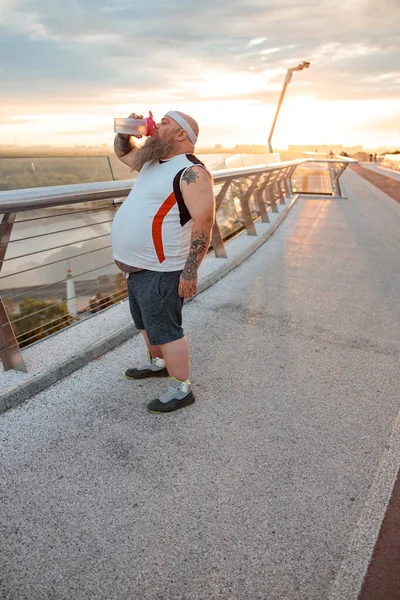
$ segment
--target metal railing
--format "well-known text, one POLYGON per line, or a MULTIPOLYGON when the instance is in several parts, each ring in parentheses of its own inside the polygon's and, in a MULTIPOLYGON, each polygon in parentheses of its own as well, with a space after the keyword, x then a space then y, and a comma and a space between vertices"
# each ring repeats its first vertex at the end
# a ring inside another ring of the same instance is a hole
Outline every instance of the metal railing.
MULTIPOLYGON (((5 370, 14 369, 26 371, 21 349, 119 301, 126 297, 126 281, 113 262, 109 236, 111 224, 117 207, 130 192, 135 182, 128 180, 16 190, 0 192, 0 324, 0 355, 5 370)), ((339 158, 328 160, 303 159, 266 165, 228 169, 213 172, 216 201, 216 219, 212 232, 212 250, 217 258, 227 258, 225 241, 245 228, 248 235, 257 235, 254 221, 259 218, 263 222, 270 222, 269 211, 274 213, 296 194, 316 194, 329 197, 341 197, 339 178, 351 159, 339 158)))
POLYGON ((380 164, 381 166, 400 172, 400 154, 386 154, 380 164))

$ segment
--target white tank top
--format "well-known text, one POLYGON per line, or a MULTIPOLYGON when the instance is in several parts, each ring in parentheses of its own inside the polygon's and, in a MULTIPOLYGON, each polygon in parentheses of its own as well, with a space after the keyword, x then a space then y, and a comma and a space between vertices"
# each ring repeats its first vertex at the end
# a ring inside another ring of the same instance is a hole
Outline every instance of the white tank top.
POLYGON ((155 271, 174 271, 183 269, 189 253, 192 227, 192 219, 181 194, 181 182, 184 172, 195 164, 206 168, 202 162, 192 154, 181 154, 165 161, 152 161, 144 164, 130 193, 119 209, 113 221, 111 232, 111 241, 114 259, 127 265, 155 271))

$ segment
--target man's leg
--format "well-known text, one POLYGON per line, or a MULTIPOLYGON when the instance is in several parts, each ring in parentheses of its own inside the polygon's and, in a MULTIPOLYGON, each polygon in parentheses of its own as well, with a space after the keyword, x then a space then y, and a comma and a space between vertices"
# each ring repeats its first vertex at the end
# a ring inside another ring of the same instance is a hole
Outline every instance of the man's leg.
POLYGON ((168 390, 157 398, 151 401, 146 407, 149 412, 158 414, 161 413, 171 412, 194 403, 195 399, 189 380, 190 361, 189 350, 189 345, 185 336, 177 340, 161 345, 164 357, 169 374, 168 390))
POLYGON ((185 336, 172 342, 167 343, 160 346, 165 363, 170 377, 174 377, 180 381, 185 381, 189 379, 190 367, 190 351, 188 342, 185 336))
POLYGON ((168 377, 168 373, 162 355, 160 346, 150 346, 147 334, 145 330, 145 325, 143 321, 142 312, 138 300, 146 283, 142 281, 143 275, 147 276, 148 272, 138 272, 136 273, 131 273, 127 281, 128 289, 129 304, 132 317, 135 324, 136 328, 142 331, 149 354, 148 360, 142 365, 137 368, 135 367, 127 369, 124 375, 129 379, 141 379, 151 377, 168 377))
POLYGON ((145 330, 140 331, 142 332, 147 348, 151 357, 154 358, 164 358, 162 348, 160 345, 151 345, 148 338, 147 334, 145 330))

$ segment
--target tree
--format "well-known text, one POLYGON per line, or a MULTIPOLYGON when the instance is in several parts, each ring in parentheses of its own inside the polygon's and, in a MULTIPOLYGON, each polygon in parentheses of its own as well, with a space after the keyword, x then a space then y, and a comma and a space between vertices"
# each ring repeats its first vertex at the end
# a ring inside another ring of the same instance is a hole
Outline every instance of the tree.
POLYGON ((19 302, 19 308, 18 312, 9 312, 9 319, 13 321, 12 325, 20 347, 26 346, 46 337, 51 334, 63 329, 79 320, 69 313, 66 302, 58 303, 57 299, 48 301, 28 297, 19 302))

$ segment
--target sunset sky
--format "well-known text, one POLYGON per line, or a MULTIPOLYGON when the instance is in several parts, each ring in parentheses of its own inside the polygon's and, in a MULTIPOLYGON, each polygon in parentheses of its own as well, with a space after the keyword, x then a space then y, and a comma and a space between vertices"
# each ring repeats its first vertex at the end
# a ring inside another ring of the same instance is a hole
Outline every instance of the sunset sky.
POLYGON ((347 0, 343 2, 327 0, 203 0, 196 2, 177 0, 61 0, 0 0, 0 75, 1 79, 0 144, 69 146, 113 143, 113 117, 152 110, 157 120, 169 109, 191 113, 200 123, 199 145, 265 144, 287 69, 304 60, 312 62, 310 69, 295 73, 287 91, 273 139, 274 147, 284 148, 289 144, 335 144, 400 147, 400 12, 397 0, 347 0))

